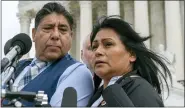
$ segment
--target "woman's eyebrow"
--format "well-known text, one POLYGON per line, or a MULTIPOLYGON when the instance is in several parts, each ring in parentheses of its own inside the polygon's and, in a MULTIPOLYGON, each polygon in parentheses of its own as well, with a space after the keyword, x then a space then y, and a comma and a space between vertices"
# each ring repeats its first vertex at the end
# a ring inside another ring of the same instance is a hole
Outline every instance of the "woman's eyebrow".
POLYGON ((93 43, 97 43, 98 41, 99 40, 94 40, 93 43))

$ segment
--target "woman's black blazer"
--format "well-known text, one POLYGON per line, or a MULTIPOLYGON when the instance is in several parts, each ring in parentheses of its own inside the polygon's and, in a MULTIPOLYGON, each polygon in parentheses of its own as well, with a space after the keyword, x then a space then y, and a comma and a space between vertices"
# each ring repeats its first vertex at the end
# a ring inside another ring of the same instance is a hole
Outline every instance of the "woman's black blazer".
POLYGON ((161 98, 157 92, 152 86, 152 85, 147 82, 144 78, 140 77, 131 77, 134 75, 132 74, 129 75, 128 74, 126 78, 125 75, 123 79, 123 77, 119 79, 118 80, 115 84, 109 86, 105 89, 103 91, 103 86, 99 88, 92 98, 90 100, 87 106, 89 107, 102 95, 105 102, 105 104, 103 105, 99 105, 101 108, 102 106, 109 107, 162 107, 164 106, 163 102, 161 98))

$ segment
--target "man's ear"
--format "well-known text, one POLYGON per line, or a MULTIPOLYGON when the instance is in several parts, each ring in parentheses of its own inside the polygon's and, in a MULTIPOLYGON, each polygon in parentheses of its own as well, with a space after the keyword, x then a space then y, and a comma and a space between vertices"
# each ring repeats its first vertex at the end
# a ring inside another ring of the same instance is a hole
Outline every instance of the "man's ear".
POLYGON ((71 32, 71 38, 73 38, 73 36, 74 32, 72 30, 71 32))
POLYGON ((35 41, 36 29, 34 28, 32 28, 32 37, 34 43, 35 41))
POLYGON ((83 61, 83 50, 81 50, 81 58, 83 61))

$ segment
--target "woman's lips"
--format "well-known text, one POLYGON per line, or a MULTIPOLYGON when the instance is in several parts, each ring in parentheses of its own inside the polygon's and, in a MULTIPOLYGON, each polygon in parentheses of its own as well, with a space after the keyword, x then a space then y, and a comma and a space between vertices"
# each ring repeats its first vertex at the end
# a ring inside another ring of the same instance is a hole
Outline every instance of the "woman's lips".
POLYGON ((96 62, 95 60, 95 66, 98 65, 99 65, 107 63, 101 60, 97 60, 96 62))

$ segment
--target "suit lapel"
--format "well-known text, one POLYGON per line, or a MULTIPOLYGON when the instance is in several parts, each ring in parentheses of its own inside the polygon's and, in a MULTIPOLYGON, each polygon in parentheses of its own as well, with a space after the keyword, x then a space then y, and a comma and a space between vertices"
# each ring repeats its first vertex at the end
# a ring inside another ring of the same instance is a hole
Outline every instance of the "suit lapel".
POLYGON ((94 102, 100 97, 103 89, 103 86, 101 86, 96 93, 92 96, 87 105, 87 107, 91 107, 94 102))

